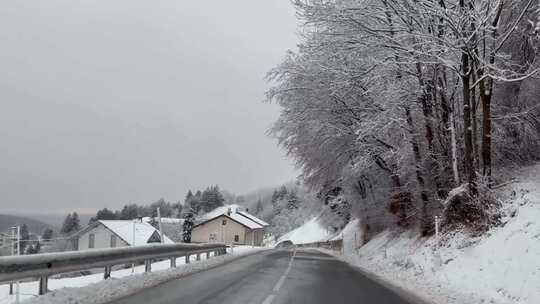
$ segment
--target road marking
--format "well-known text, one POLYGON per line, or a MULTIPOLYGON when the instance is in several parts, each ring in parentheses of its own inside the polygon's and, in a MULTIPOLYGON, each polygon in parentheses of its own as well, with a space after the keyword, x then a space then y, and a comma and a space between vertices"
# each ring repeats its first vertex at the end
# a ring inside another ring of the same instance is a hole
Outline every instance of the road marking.
POLYGON ((282 286, 286 278, 286 275, 282 275, 280 279, 276 284, 273 289, 274 292, 280 291, 279 290, 282 286))
POLYGON ((294 250, 290 260, 287 268, 285 272, 280 278, 274 287, 273 290, 275 292, 279 291, 282 286, 292 267, 292 264, 296 254, 296 250, 294 250))
POLYGON ((275 296, 274 294, 270 294, 270 295, 266 297, 266 299, 261 303, 264 304, 271 304, 275 296))
POLYGON ((274 287, 273 290, 274 293, 268 295, 262 303, 263 304, 271 304, 276 296, 276 294, 282 286, 284 282, 292 267, 292 264, 294 259, 296 255, 296 248, 295 248, 292 255, 284 274, 282 275, 274 287))

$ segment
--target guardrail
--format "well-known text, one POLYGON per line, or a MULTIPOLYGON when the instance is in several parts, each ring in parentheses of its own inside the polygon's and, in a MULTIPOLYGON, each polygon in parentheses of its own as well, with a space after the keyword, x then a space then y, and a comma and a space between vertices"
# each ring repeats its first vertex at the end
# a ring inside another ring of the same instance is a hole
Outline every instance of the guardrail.
POLYGON ((340 251, 341 252, 343 248, 343 240, 339 239, 341 240, 334 240, 330 241, 318 242, 299 244, 296 244, 297 247, 311 248, 315 247, 316 248, 323 248, 336 251, 340 251))
POLYGON ((212 244, 161 244, 131 247, 124 247, 108 249, 94 249, 83 251, 76 251, 19 256, 0 257, 0 283, 6 283, 31 278, 39 278, 39 295, 47 293, 48 276, 56 274, 85 270, 104 267, 104 279, 109 279, 112 267, 116 265, 137 263, 144 262, 146 272, 151 272, 151 261, 169 259, 171 267, 176 267, 176 258, 185 256, 185 262, 189 263, 190 255, 196 255, 198 261, 202 254, 206 254, 206 258, 210 258, 210 253, 214 251, 214 256, 226 254, 227 245, 219 243, 212 244))

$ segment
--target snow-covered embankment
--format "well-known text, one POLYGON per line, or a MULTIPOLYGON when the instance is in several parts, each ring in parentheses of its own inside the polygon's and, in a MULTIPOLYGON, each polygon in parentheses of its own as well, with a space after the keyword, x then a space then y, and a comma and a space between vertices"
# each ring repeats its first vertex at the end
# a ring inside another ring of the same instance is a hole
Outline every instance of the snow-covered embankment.
POLYGON ((459 231, 444 235, 437 245, 435 238, 419 238, 415 233, 399 233, 385 232, 380 234, 363 246, 358 247, 359 235, 358 221, 351 222, 343 231, 344 243, 344 260, 398 286, 410 291, 432 303, 443 304, 513 303, 520 304, 540 304, 540 165, 523 171, 518 178, 518 182, 504 190, 511 198, 505 205, 509 215, 505 220, 505 224, 480 237, 473 237, 459 231))

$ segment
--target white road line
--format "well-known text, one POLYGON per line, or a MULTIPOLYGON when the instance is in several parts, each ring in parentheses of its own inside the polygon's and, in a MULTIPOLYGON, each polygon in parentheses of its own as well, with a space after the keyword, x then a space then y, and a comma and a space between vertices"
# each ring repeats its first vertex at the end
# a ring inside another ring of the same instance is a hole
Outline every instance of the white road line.
POLYGON ((287 268, 285 272, 280 278, 274 287, 273 290, 275 292, 279 291, 279 290, 282 286, 292 267, 292 265, 296 252, 296 250, 294 250, 290 260, 287 268))
POLYGON ((280 280, 277 282, 273 289, 274 292, 280 291, 279 290, 282 286, 286 278, 286 274, 282 276, 281 276, 280 280))
POLYGON ((262 303, 263 304, 271 304, 274 299, 276 296, 275 292, 278 292, 284 283, 284 282, 290 271, 291 270, 293 261, 296 254, 296 249, 294 249, 293 253, 289 262, 287 268, 285 272, 280 278, 276 284, 273 289, 273 294, 268 295, 262 303))
POLYGON ((270 294, 270 295, 266 297, 266 299, 261 303, 264 304, 271 304, 275 296, 274 294, 270 294))

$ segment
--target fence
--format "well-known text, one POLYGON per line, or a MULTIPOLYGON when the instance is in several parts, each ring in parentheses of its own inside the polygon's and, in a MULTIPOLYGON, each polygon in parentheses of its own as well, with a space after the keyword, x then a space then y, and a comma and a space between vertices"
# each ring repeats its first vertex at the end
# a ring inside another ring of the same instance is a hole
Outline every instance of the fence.
POLYGON ((214 256, 226 254, 226 244, 213 243, 215 244, 158 244, 145 246, 104 249, 95 249, 91 250, 41 254, 20 256, 0 257, 0 283, 6 283, 31 278, 39 279, 39 295, 47 292, 48 277, 55 274, 86 270, 104 267, 104 279, 109 279, 112 267, 116 265, 137 263, 144 262, 146 272, 151 272, 151 261, 166 259, 170 259, 171 267, 176 267, 176 258, 185 256, 185 262, 189 263, 190 255, 196 255, 198 261, 202 254, 206 254, 206 258, 210 258, 210 253, 214 251, 214 256))
POLYGON ((343 240, 339 239, 339 240, 326 241, 322 242, 317 242, 300 244, 296 244, 297 247, 312 248, 323 248, 336 251, 340 251, 341 252, 343 248, 343 240))

